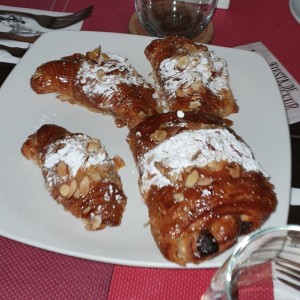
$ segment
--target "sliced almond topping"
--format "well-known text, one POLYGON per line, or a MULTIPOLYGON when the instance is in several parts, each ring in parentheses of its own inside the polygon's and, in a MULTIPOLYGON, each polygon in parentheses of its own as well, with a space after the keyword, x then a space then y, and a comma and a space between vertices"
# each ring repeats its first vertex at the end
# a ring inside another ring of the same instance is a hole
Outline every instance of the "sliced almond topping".
POLYGON ((109 55, 105 53, 101 53, 101 57, 102 59, 107 61, 111 59, 110 58, 109 55))
POLYGON ((96 60, 98 59, 101 52, 101 46, 98 47, 93 50, 94 51, 87 52, 87 58, 90 60, 96 60))
POLYGON ((234 178, 239 178, 241 173, 241 170, 239 165, 237 164, 233 167, 229 167, 229 171, 230 175, 234 178))
POLYGON ((69 170, 68 166, 65 162, 61 161, 61 163, 60 161, 56 167, 56 172, 59 177, 61 177, 68 176, 69 174, 69 170))
POLYGON ((192 84, 188 81, 186 82, 181 86, 183 88, 181 89, 186 89, 192 84))
POLYGON ((70 189, 69 185, 65 184, 62 184, 59 189, 59 191, 61 195, 61 196, 66 197, 68 194, 70 190, 70 189))
POLYGON ((79 185, 79 189, 82 196, 84 197, 88 194, 90 186, 90 181, 88 176, 84 176, 79 185))
POLYGON ((199 108, 201 105, 201 104, 200 100, 193 100, 195 101, 191 101, 189 104, 189 108, 191 109, 195 109, 195 110, 199 108))
POLYGON ((210 177, 204 176, 205 175, 200 175, 198 180, 197 183, 200 186, 206 186, 210 185, 213 181, 214 180, 210 177))
POLYGON ((102 222, 102 219, 100 215, 96 215, 93 219, 92 223, 91 230, 95 230, 99 228, 102 222))
POLYGON ((168 177, 173 184, 174 182, 174 184, 179 181, 180 183, 183 179, 182 175, 181 173, 177 173, 173 172, 170 174, 169 172, 168 177))
POLYGON ((197 47, 196 46, 192 44, 187 43, 182 46, 183 49, 187 49, 190 53, 197 51, 197 47))
POLYGON ((185 94, 190 95, 188 96, 192 96, 194 93, 194 91, 191 86, 190 87, 185 90, 184 89, 185 94))
POLYGON ((192 58, 190 61, 190 65, 193 67, 197 66, 200 62, 198 58, 194 57, 196 58, 192 58))
POLYGON ((92 207, 88 206, 85 208, 84 209, 82 212, 82 214, 86 214, 92 209, 90 208, 92 207))
POLYGON ((97 78, 101 79, 102 78, 107 74, 104 72, 105 71, 101 69, 97 71, 97 78))
POLYGON ((191 188, 195 186, 199 178, 199 174, 197 170, 195 168, 187 177, 185 182, 185 186, 188 188, 191 188))
POLYGON ((165 140, 167 136, 167 132, 164 130, 159 129, 157 130, 150 135, 150 139, 156 143, 160 143, 165 140))
POLYGON ((98 142, 100 141, 94 140, 93 140, 89 142, 87 146, 87 151, 90 153, 98 153, 101 147, 100 143, 98 142))
POLYGON ((214 160, 212 161, 211 161, 206 165, 210 168, 216 171, 219 171, 223 169, 226 163, 224 162, 226 161, 219 161, 219 162, 214 160))
POLYGON ((182 71, 182 70, 186 69, 187 65, 188 67, 189 61, 189 60, 187 56, 182 56, 178 59, 177 64, 177 68, 182 71))
POLYGON ((194 94, 191 98, 192 101, 198 101, 200 104, 201 98, 201 96, 196 94, 194 94))
POLYGON ((122 168, 125 166, 125 161, 119 156, 115 156, 113 159, 114 162, 117 170, 121 169, 122 168))
POLYGON ((185 170, 186 173, 190 173, 193 169, 195 167, 192 166, 188 166, 190 167, 186 167, 185 170))
POLYGON ((73 195, 77 200, 80 196, 80 191, 78 187, 77 186, 75 193, 73 195))
POLYGON ((176 202, 180 202, 184 201, 185 198, 183 194, 181 193, 175 193, 173 194, 173 198, 176 202))
POLYGON ((66 197, 68 198, 72 197, 75 192, 77 188, 77 183, 75 179, 73 179, 70 184, 69 189, 69 191, 66 197))
POLYGON ((194 82, 191 84, 191 88, 196 92, 198 92, 200 90, 201 86, 202 86, 200 82, 194 82))
POLYGON ((143 119, 147 116, 145 112, 141 111, 138 113, 138 116, 142 119, 143 119))
POLYGON ((176 96, 181 98, 186 96, 185 92, 181 89, 177 89, 176 92, 176 96))
POLYGON ((158 162, 155 162, 154 165, 157 170, 164 176, 165 176, 166 171, 164 167, 158 162))

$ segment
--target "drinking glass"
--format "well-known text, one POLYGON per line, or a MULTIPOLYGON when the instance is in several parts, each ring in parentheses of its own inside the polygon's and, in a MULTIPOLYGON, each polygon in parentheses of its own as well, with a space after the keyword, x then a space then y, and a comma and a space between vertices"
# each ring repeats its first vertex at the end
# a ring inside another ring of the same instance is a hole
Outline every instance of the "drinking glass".
POLYGON ((256 299, 266 299, 287 300, 300 299, 300 226, 294 225, 288 225, 281 227, 275 227, 259 230, 244 238, 236 247, 232 255, 218 271, 213 278, 207 292, 200 298, 203 300, 247 299, 251 300, 256 299))
POLYGON ((140 22, 148 33, 153 36, 162 37, 173 35, 184 36, 189 38, 193 38, 199 35, 205 28, 211 20, 217 4, 217 0, 183 0, 179 1, 173 0, 135 0, 135 7, 140 22))

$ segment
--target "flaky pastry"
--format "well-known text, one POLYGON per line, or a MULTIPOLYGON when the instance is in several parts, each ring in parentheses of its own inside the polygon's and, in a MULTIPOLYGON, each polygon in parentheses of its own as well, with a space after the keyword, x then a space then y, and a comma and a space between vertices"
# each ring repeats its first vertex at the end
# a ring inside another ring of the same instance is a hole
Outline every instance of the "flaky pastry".
POLYGON ((226 117, 231 114, 238 112, 238 107, 232 93, 229 83, 229 78, 227 66, 225 59, 218 57, 204 45, 196 43, 189 39, 182 37, 171 36, 166 38, 155 39, 145 48, 145 54, 151 65, 153 70, 152 74, 155 82, 155 88, 158 95, 158 111, 165 112, 181 110, 185 111, 194 110, 198 110, 211 113, 221 117, 226 117))
POLYGON ((141 194, 148 208, 151 231, 155 241, 161 252, 166 259, 181 265, 192 263, 196 264, 220 254, 234 244, 239 236, 259 228, 276 208, 277 202, 273 186, 269 181, 269 176, 255 159, 249 147, 227 124, 227 120, 209 114, 197 111, 182 112, 178 111, 148 117, 129 132, 127 139, 139 173, 139 186, 141 194))
POLYGON ((53 61, 46 62, 37 68, 31 79, 31 87, 37 94, 54 93, 59 94, 58 99, 83 106, 90 110, 113 116, 118 126, 122 126, 126 125, 130 128, 142 121, 145 117, 156 113, 156 103, 153 98, 154 90, 128 61, 127 59, 118 55, 111 53, 102 53, 100 47, 93 51, 82 54, 76 54, 53 61))
POLYGON ((121 178, 116 171, 125 164, 121 158, 117 157, 110 159, 104 147, 98 139, 94 139, 84 134, 78 133, 72 133, 59 126, 47 124, 43 126, 30 136, 24 143, 21 149, 23 155, 28 159, 33 161, 41 168, 44 178, 46 187, 52 197, 68 211, 72 213, 75 217, 80 218, 85 221, 87 230, 99 230, 109 226, 116 226, 120 224, 127 200, 122 187, 121 178))

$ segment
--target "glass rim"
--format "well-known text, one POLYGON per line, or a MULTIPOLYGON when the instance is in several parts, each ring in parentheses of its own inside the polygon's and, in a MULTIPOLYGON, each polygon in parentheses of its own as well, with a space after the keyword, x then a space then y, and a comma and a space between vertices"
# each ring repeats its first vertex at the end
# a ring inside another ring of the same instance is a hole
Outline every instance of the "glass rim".
POLYGON ((262 236, 269 233, 287 231, 295 231, 300 232, 300 225, 288 224, 290 225, 277 226, 267 227, 269 228, 258 229, 255 231, 244 237, 238 244, 235 248, 230 258, 229 258, 226 270, 225 283, 226 295, 227 293, 228 300, 231 300, 231 290, 230 283, 231 285, 233 267, 237 256, 243 251, 250 241, 257 239, 262 236))

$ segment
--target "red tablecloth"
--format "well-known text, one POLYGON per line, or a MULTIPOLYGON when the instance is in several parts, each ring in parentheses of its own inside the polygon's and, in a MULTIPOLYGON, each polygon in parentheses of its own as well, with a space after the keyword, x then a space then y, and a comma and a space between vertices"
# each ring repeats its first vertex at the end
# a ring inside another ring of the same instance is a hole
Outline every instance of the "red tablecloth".
MULTIPOLYGON (((186 270, 167 270, 119 266, 85 260, 54 253, 21 244, 5 238, 0 238, 0 299, 109 299, 200 299, 215 271, 214 269, 186 270)), ((226 10, 217 10, 213 18, 215 34, 211 44, 232 47, 244 44, 260 41, 266 45, 296 79, 300 82, 300 26, 292 16, 289 10, 288 0, 255 0, 247 1, 231 0, 230 8, 226 10)), ((83 8, 90 4, 95 6, 92 16, 84 22, 82 30, 117 32, 127 33, 129 20, 134 11, 134 0, 84 0, 28 0, 24 1, 16 0, 1 0, 1 5, 18 6, 48 10, 73 12, 83 8)))

